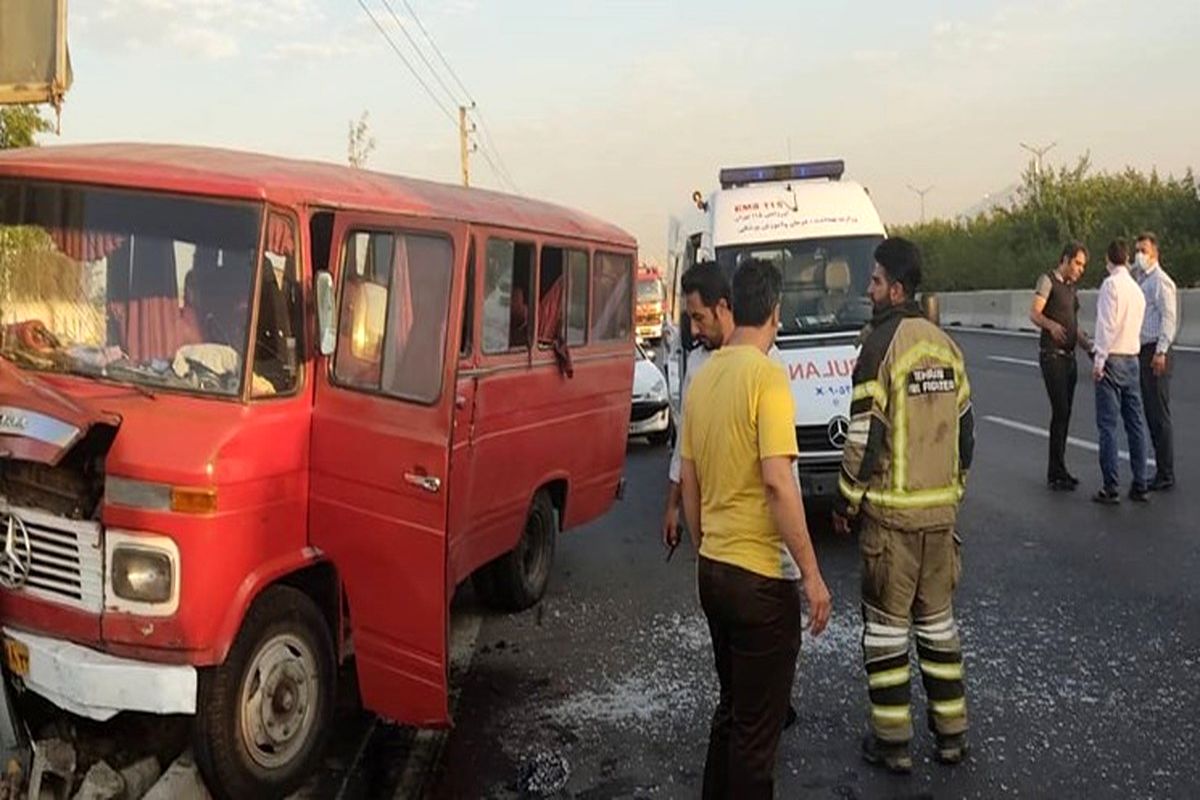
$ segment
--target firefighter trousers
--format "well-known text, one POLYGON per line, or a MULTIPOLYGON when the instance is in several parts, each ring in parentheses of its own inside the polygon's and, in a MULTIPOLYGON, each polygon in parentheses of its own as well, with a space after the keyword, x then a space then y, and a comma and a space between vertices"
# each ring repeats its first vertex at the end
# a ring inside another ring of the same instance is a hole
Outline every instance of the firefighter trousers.
POLYGON ((965 733, 967 722, 962 652, 952 601, 961 571, 960 541, 952 528, 917 531, 893 530, 865 516, 859 531, 862 565, 863 652, 870 696, 872 729, 880 741, 905 745, 913 736, 910 706, 909 636, 915 631, 919 667, 927 696, 928 726, 940 737, 965 733))

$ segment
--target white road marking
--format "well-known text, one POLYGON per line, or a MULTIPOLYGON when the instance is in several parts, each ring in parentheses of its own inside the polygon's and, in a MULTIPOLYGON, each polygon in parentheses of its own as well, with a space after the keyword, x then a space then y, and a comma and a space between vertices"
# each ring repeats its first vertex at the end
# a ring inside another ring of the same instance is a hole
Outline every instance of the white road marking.
MULTIPOLYGON (((1039 436, 1048 439, 1050 435, 1049 430, 1002 417, 988 415, 983 418, 988 421, 1005 427, 1039 436)), ((1099 444, 1075 437, 1069 436, 1067 441, 1070 445, 1094 452, 1099 452, 1099 444)), ((1128 462, 1130 458, 1128 451, 1119 449, 1119 457, 1128 462)), ((1148 465, 1156 466, 1156 460, 1150 456, 1147 460, 1148 465)))
MULTIPOLYGON (((429 776, 439 762, 449 734, 449 729, 421 729, 415 734, 404 771, 394 796, 398 800, 409 800, 423 796, 429 776)), ((470 666, 483 618, 480 613, 470 613, 451 618, 450 645, 450 677, 452 684, 450 694, 450 714, 453 719, 461 692, 453 686, 460 685, 470 666)))
POLYGON ((1033 360, 1004 356, 990 355, 986 357, 993 361, 1005 363, 1015 364, 1023 366, 1040 367, 1039 362, 1033 360))

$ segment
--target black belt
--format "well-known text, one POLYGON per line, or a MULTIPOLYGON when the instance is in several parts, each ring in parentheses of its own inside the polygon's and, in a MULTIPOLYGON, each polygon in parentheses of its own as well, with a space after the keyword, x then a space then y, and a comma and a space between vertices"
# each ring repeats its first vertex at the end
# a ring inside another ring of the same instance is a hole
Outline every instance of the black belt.
POLYGON ((1041 349, 1041 354, 1045 355, 1066 357, 1070 357, 1074 355, 1074 349, 1069 350, 1061 349, 1041 349))

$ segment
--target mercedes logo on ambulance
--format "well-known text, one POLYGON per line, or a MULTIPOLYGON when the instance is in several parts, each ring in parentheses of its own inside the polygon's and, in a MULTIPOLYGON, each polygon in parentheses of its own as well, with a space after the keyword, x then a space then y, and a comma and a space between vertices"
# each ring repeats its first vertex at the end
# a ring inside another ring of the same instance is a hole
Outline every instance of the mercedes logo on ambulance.
POLYGON ((827 430, 829 440, 832 445, 837 448, 843 448, 847 440, 849 428, 849 420, 843 416, 837 416, 830 421, 827 430))
POLYGON ((30 537, 26 524, 20 517, 10 511, 0 511, 0 531, 3 531, 4 543, 3 550, 0 554, 0 586, 10 589, 19 589, 26 583, 31 567, 32 557, 30 537))

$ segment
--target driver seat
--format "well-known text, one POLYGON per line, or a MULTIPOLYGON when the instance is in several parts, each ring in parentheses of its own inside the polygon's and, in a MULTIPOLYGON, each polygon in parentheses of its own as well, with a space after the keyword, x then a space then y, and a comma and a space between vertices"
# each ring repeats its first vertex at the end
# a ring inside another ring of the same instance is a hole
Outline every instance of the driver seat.
POLYGON ((851 273, 848 261, 844 258, 834 258, 829 261, 825 268, 824 277, 825 293, 819 303, 819 313, 823 315, 836 315, 845 305, 851 289, 851 273))

